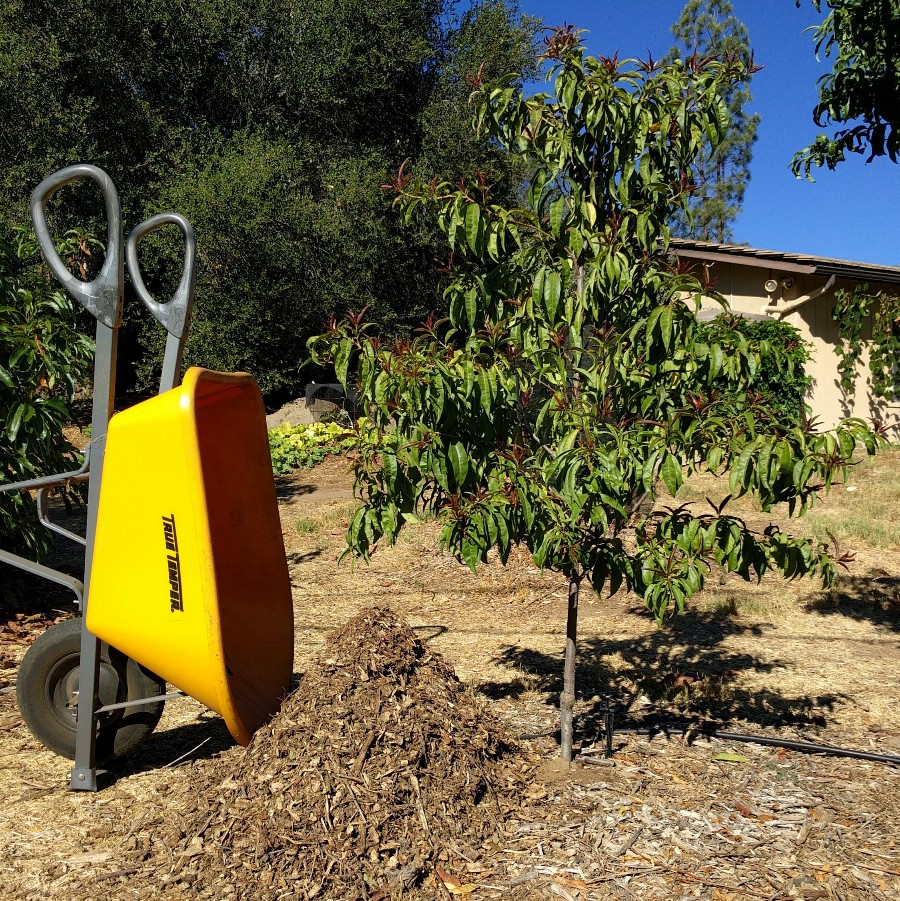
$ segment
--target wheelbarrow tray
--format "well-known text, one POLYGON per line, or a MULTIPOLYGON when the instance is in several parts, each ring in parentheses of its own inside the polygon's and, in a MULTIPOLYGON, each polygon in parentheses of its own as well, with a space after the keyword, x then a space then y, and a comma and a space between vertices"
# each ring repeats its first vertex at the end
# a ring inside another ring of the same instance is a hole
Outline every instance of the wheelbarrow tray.
POLYGON ((293 623, 291 591, 273 479, 262 400, 254 379, 245 373, 227 374, 191 367, 181 386, 114 415, 109 424, 86 620, 88 630, 221 715, 234 738, 243 745, 278 710, 292 683, 293 623))

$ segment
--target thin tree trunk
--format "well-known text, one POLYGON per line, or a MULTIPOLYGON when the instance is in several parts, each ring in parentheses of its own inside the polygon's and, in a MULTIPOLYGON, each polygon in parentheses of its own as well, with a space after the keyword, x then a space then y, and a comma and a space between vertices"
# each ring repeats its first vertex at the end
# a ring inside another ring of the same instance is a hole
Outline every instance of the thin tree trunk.
POLYGON ((561 759, 571 762, 573 758, 574 726, 575 681, 576 665, 578 608, 580 588, 582 575, 579 571, 570 578, 568 597, 563 689, 560 696, 561 741, 561 759))
MULTIPOLYGON (((569 583, 563 682, 563 689, 560 696, 560 710, 561 756, 563 760, 571 762, 573 758, 575 684, 577 641, 578 608, 580 585, 584 574, 577 567, 569 583)), ((581 299, 584 291, 584 266, 578 263, 576 270, 576 292, 581 299)), ((580 386, 580 377, 575 370, 572 377, 572 388, 576 393, 580 386)), ((585 335, 579 335, 579 343, 583 349, 585 341, 585 335)))

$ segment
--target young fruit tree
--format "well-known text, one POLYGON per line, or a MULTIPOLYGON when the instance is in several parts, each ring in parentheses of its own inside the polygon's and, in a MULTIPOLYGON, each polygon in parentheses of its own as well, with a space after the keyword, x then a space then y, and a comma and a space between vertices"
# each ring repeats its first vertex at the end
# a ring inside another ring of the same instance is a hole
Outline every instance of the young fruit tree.
POLYGON ((721 141, 729 116, 722 96, 747 73, 737 59, 707 59, 669 66, 588 57, 577 33, 563 28, 546 40, 553 93, 526 98, 508 85, 475 84, 475 123, 499 145, 526 157, 532 172, 520 207, 494 203, 488 174, 455 184, 419 182, 401 171, 391 183, 410 216, 435 209, 449 246, 446 320, 430 319, 412 341, 379 341, 360 315, 349 317, 309 343, 316 360, 332 360, 339 380, 354 387, 368 416, 357 425, 355 475, 360 505, 348 529, 348 553, 367 559, 381 539, 393 543, 404 525, 424 513, 437 514, 443 546, 475 570, 493 549, 504 564, 514 544, 528 549, 537 566, 563 573, 569 584, 561 716, 561 754, 572 759, 577 625, 580 591, 639 593, 659 621, 701 589, 713 566, 757 580, 772 568, 792 577, 814 573, 831 582, 835 569, 825 547, 772 528, 757 534, 723 505, 702 513, 681 505, 647 513, 662 483, 673 497, 687 472, 708 471, 727 479, 732 496, 752 493, 766 510, 781 502, 799 514, 845 470, 859 441, 873 452, 876 438, 860 420, 846 421, 830 434, 786 425, 749 386, 760 366, 790 366, 786 353, 765 341, 753 345, 735 329, 703 329, 693 308, 712 288, 672 261, 667 223, 688 202, 690 169, 704 146, 721 141))

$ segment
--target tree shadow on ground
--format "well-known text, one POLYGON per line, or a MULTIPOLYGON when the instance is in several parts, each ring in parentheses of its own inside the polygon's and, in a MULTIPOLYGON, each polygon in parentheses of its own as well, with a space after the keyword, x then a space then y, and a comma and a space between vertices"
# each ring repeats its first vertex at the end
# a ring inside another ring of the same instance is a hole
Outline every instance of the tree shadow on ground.
MULTIPOLYGON (((47 617, 52 619, 58 614, 75 612, 77 608, 76 597, 71 590, 5 562, 0 562, 0 623, 4 623, 17 617, 47 617)), ((79 580, 83 580, 85 555, 84 546, 62 536, 50 536, 52 544, 42 564, 79 580)), ((51 504, 51 518, 54 523, 73 532, 84 534, 87 509, 83 506, 73 506, 67 512, 59 502, 51 504)), ((36 562, 35 555, 27 552, 21 556, 36 562)))
POLYGON ((806 605, 807 611, 825 616, 844 616, 860 622, 868 622, 881 629, 900 633, 900 577, 888 575, 881 569, 871 569, 864 575, 843 575, 839 577, 834 587, 817 593, 806 605))
POLYGON ((316 549, 311 551, 291 553, 287 555, 287 561, 289 565, 296 565, 316 559, 322 556, 323 552, 321 548, 316 549))
MULTIPOLYGON (((77 599, 73 591, 22 571, 4 565, 3 580, 0 584, 0 624, 22 618, 45 623, 53 620, 61 615, 77 613, 77 599)), ((76 578, 81 578, 81 572, 69 571, 76 578)))
POLYGON ((292 478, 276 478, 275 482, 276 490, 276 495, 279 500, 285 500, 296 497, 308 495, 314 493, 317 489, 315 485, 302 483, 292 478))
MULTIPOLYGON (((734 635, 763 636, 763 624, 747 624, 720 612, 689 610, 658 629, 641 636, 585 638, 579 642, 576 693, 580 703, 576 723, 583 741, 601 730, 606 709, 611 706, 619 719, 647 725, 657 722, 742 721, 761 726, 826 726, 824 714, 845 698, 836 694, 790 696, 777 689, 777 672, 787 665, 784 661, 726 647, 725 640, 734 635), (756 691, 740 687, 735 678, 745 671, 772 675, 771 686, 756 691)), ((512 681, 483 683, 478 689, 490 698, 517 698, 530 691, 544 694, 546 705, 557 705, 562 687, 563 653, 550 654, 520 646, 508 646, 494 660, 518 673, 512 681)))
POLYGON ((412 630, 417 633, 419 638, 424 642, 429 642, 445 634, 449 631, 448 627, 443 625, 422 625, 420 626, 411 626, 412 630))

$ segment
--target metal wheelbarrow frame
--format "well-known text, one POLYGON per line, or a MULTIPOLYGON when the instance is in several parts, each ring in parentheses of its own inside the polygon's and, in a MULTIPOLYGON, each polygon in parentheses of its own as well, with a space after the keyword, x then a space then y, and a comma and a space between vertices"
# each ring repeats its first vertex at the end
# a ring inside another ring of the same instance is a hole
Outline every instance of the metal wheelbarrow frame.
MULTIPOLYGON (((146 711, 126 752, 152 732, 161 714, 164 701, 182 692, 166 693, 163 680, 119 654, 118 665, 102 669, 107 682, 128 675, 129 685, 105 685, 117 698, 123 689, 128 693, 157 689, 154 694, 103 704, 100 699, 101 641, 85 627, 107 433, 114 406, 118 331, 123 317, 125 257, 137 296, 168 332, 159 391, 163 393, 179 385, 183 348, 189 331, 194 294, 196 239, 190 223, 177 213, 164 213, 142 222, 131 233, 125 247, 118 194, 110 177, 98 167, 83 164, 68 167, 44 179, 32 193, 30 207, 37 240, 50 269, 66 290, 96 319, 96 339, 90 443, 81 466, 76 470, 0 486, 2 492, 37 490, 38 519, 49 529, 86 547, 83 581, 0 548, 0 560, 70 589, 76 596, 81 617, 79 651, 75 665, 71 647, 65 652, 71 659, 58 661, 66 669, 68 695, 78 694, 75 725, 74 766, 70 775, 70 789, 96 791, 98 774, 97 738, 128 708, 142 707, 146 711), (89 283, 74 278, 56 253, 46 216, 47 202, 60 188, 85 178, 99 185, 105 204, 108 228, 105 260, 97 277, 89 283), (168 303, 156 303, 145 287, 138 261, 138 245, 147 234, 170 223, 180 227, 185 241, 184 271, 177 290, 168 303), (71 481, 88 481, 87 524, 84 538, 50 521, 46 491, 71 481)), ((51 671, 55 647, 73 643, 73 620, 51 626, 29 651, 48 647, 51 671)), ((44 701, 52 705, 64 702, 56 691, 56 697, 46 696, 47 685, 36 686, 44 701)), ((20 699, 35 691, 35 686, 21 684, 20 699)), ((115 649, 104 651, 109 659, 115 649)), ((46 665, 41 674, 50 676, 46 665)))

